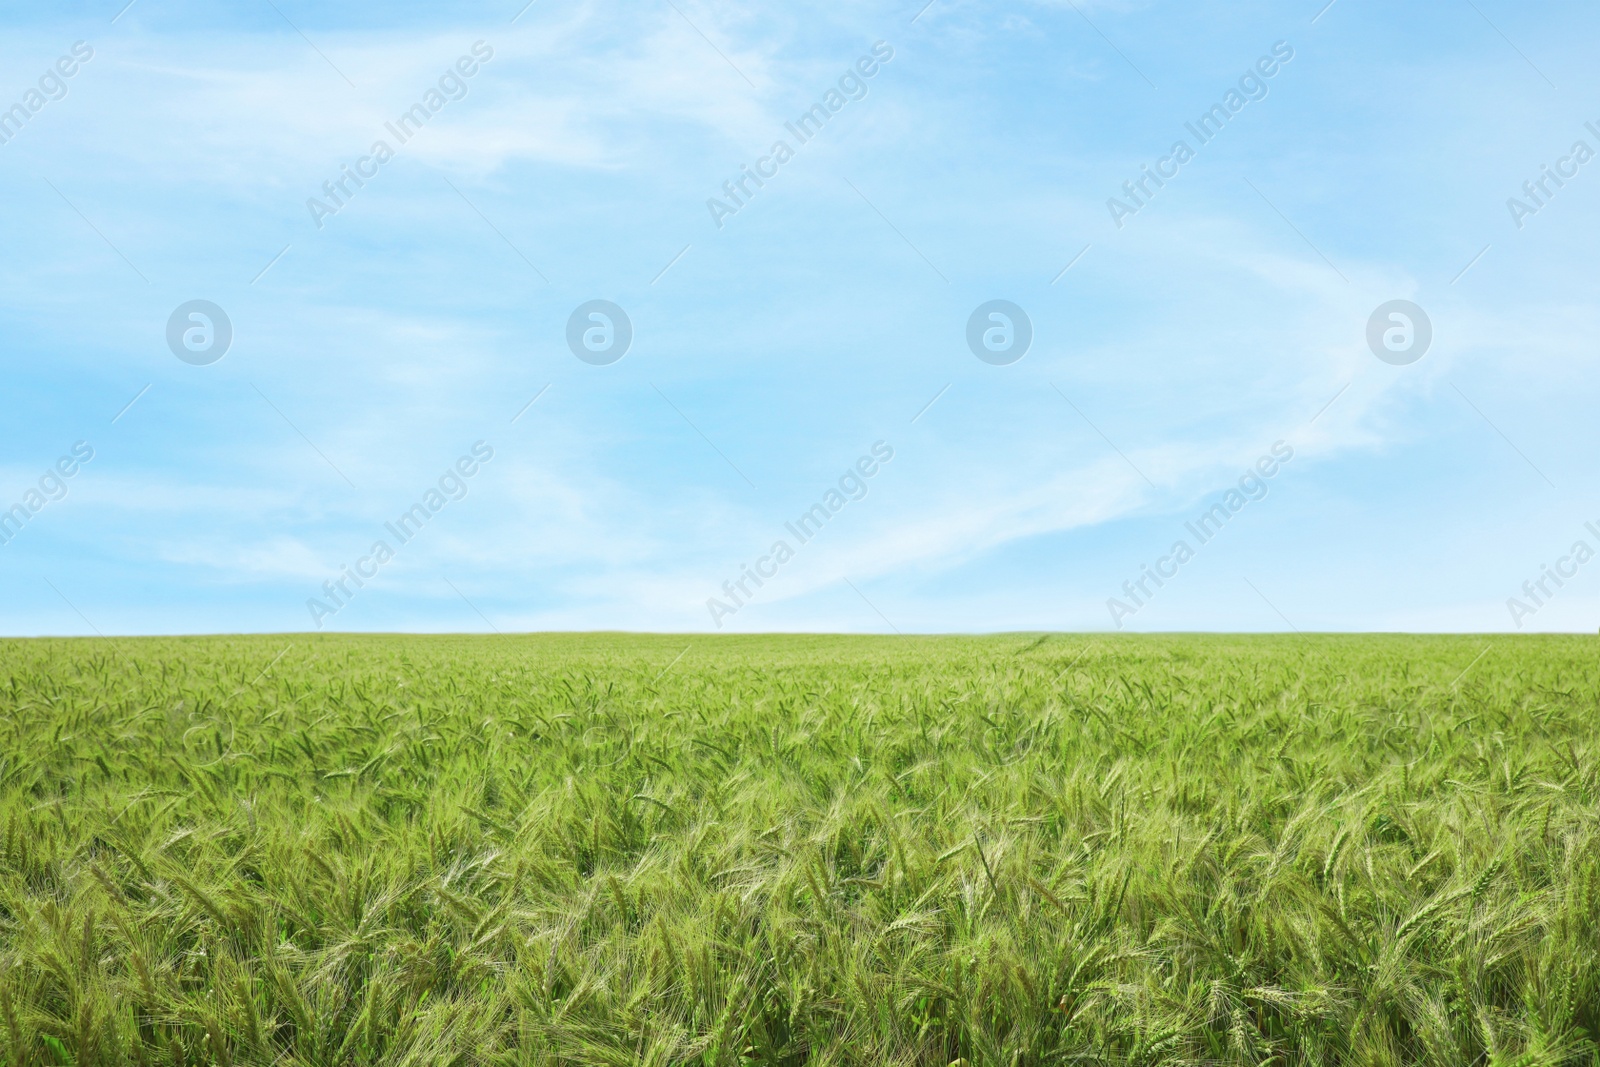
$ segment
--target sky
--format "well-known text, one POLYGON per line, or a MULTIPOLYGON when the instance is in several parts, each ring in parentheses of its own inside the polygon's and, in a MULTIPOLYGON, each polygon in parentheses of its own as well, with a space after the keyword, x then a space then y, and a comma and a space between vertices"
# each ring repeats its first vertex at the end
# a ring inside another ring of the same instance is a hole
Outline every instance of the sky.
POLYGON ((0 509, 0 633, 18 636, 229 632, 635 630, 679 632, 1300 631, 1594 632, 1600 580, 1594 234, 1600 231, 1600 10, 1590 3, 1475 0, 1190 3, 1078 0, 730 4, 708 0, 492 0, 323 4, 305 0, 68 0, 0 12, 0 509))

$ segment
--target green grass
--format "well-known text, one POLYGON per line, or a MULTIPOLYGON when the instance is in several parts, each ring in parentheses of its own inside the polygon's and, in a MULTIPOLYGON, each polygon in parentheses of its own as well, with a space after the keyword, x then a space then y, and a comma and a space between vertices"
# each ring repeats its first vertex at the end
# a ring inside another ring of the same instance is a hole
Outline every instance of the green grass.
POLYGON ((596 635, 489 638, 313 637, 0 642, 0 1064, 925 1064, 1594 1064, 1600 1032, 1600 718, 1594 638, 1519 638, 1486 638, 1306 637, 678 638, 596 635))

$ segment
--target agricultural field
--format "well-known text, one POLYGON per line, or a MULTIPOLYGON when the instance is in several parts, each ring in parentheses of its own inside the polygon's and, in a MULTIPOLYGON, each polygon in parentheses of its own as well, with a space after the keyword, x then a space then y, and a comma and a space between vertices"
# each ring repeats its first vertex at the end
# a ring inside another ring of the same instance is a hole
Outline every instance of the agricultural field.
POLYGON ((0 642, 0 1064, 308 1065, 413 1064, 811 1065, 1276 1064, 1594 1065, 1600 1036, 1600 709, 1595 638, 1288 636, 699 637, 566 635, 488 637, 310 636, 0 642))

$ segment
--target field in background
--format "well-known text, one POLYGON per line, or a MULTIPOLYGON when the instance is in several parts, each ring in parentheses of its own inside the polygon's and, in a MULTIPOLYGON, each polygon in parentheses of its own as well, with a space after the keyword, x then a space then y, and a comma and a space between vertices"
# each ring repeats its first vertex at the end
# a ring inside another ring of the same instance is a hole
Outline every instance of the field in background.
POLYGON ((1594 1064, 1600 1029, 1600 715, 1594 638, 1244 637, 729 638, 574 635, 519 637, 317 637, 0 641, 0 1064, 689 1064, 1016 1065, 1069 1063, 1594 1064))

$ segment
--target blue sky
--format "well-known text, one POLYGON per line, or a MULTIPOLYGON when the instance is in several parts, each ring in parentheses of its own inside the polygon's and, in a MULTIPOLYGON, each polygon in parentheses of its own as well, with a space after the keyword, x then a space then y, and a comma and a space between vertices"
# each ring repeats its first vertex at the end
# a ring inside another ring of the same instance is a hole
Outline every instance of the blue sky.
POLYGON ((1597 319, 1593 287, 1600 161, 1574 158, 1575 141, 1600 152, 1594 6, 1478 0, 1306 3, 970 2, 748 5, 682 0, 344 4, 86 0, 0 14, 0 108, 23 107, 0 147, 0 330, 6 402, 0 425, 0 508, 21 507, 0 550, 0 632, 11 634, 599 629, 886 632, 1025 630, 1593 630, 1600 569, 1574 543, 1600 550, 1600 502, 1592 469, 1597 319), (591 364, 568 348, 568 316, 593 299, 622 307, 634 336, 621 360, 591 364), (1022 308, 1033 338, 1022 358, 996 366, 968 349, 968 317, 997 298, 1022 308), (1368 319, 1394 299, 1420 306, 1433 331, 1422 358, 1394 366, 1368 347, 1368 319), (233 336, 222 358, 196 366, 168 347, 168 318, 195 299, 221 307, 233 336), (1107 204, 1182 139, 1194 157, 1120 221, 1107 204), (784 141, 793 154, 730 215, 712 199, 784 141), (372 174, 330 215, 307 206, 348 165, 372 174), (787 128, 844 79, 825 126, 804 144, 787 128), (1287 459, 1231 501, 1226 492, 1277 445, 1287 459), (419 102, 428 119, 403 145, 386 127, 419 102), (828 519, 804 544, 786 525, 820 502, 828 519), (1204 544, 1187 526, 1220 501, 1227 521, 1204 544), (1206 144, 1185 127, 1218 103, 1227 120, 1206 144), (404 542, 386 526, 420 503, 427 521, 404 542), (1507 203, 1559 166, 1521 219, 1507 203), (382 139, 394 158, 363 163, 382 139))

